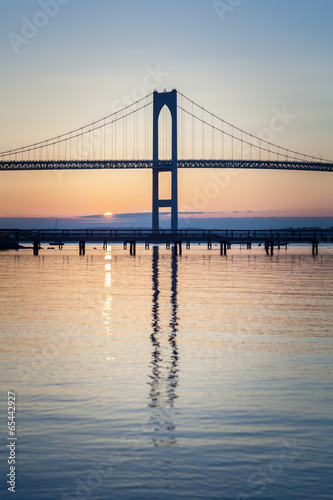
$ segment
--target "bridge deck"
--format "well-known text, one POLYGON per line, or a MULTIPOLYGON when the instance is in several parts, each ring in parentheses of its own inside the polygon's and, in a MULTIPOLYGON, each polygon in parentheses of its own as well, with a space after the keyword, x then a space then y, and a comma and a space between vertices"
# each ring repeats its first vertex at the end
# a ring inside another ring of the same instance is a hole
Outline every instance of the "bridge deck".
MULTIPOLYGON (((163 160, 154 163, 152 160, 71 160, 41 161, 18 160, 14 161, 0 161, 0 171, 44 170, 73 170, 88 169, 92 170, 97 169, 150 169, 157 168, 161 170, 171 170, 171 161, 163 160)), ((284 170, 295 170, 322 171, 333 172, 333 162, 288 161, 255 160, 222 160, 185 159, 177 161, 178 168, 234 168, 257 169, 284 170)))

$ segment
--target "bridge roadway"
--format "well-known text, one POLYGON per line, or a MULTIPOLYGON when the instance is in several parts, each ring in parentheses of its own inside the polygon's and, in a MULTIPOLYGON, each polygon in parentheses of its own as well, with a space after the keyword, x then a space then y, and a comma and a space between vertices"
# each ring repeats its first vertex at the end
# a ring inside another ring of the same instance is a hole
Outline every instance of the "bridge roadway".
MULTIPOLYGON (((170 170, 172 166, 171 161, 167 160, 161 160, 157 162, 150 160, 47 160, 36 161, 24 160, 8 161, 0 161, 0 171, 47 170, 110 169, 150 169, 157 168, 160 170, 170 170)), ((177 160, 177 168, 235 168, 256 169, 314 171, 333 172, 333 162, 289 161, 286 158, 284 161, 262 160, 214 160, 192 159, 177 160)))
POLYGON ((220 244, 221 254, 226 254, 227 249, 233 244, 243 244, 250 248, 252 244, 263 244, 267 253, 273 253, 274 246, 280 247, 293 243, 311 244, 313 253, 318 253, 318 243, 328 244, 333 243, 333 228, 327 229, 309 229, 253 230, 218 230, 196 229, 184 229, 176 231, 164 229, 157 231, 149 229, 120 229, 6 229, 0 229, 0 244, 4 248, 10 244, 17 244, 29 242, 34 243, 34 253, 38 255, 38 250, 41 243, 60 245, 67 243, 79 243, 80 254, 85 254, 85 243, 103 243, 104 247, 108 243, 117 243, 130 244, 130 253, 135 255, 136 243, 144 243, 146 248, 151 244, 165 244, 169 249, 171 244, 175 244, 175 251, 181 253, 183 242, 189 248, 191 243, 206 243, 209 249, 213 243, 220 244))

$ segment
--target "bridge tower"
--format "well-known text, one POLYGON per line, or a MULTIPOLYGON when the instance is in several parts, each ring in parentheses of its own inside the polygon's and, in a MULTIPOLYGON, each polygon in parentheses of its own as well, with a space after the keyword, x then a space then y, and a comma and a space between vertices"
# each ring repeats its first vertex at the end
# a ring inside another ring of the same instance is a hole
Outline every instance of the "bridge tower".
POLYGON ((170 92, 164 92, 160 93, 154 90, 153 99, 153 167, 152 206, 152 226, 153 230, 159 230, 159 207, 171 207, 171 230, 178 230, 178 183, 177 160, 177 91, 175 89, 170 92), (165 105, 170 111, 172 122, 172 142, 171 167, 162 167, 158 165, 158 140, 159 132, 158 125, 160 112, 165 105), (171 199, 159 199, 159 172, 171 171, 171 199))

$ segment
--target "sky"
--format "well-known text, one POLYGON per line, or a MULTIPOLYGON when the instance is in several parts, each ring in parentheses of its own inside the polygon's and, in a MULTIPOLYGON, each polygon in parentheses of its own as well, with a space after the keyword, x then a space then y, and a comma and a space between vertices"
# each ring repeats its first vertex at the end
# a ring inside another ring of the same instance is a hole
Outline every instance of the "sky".
MULTIPOLYGON (((274 135, 274 144, 333 161, 333 101, 332 92, 333 70, 333 2, 329 0, 167 0, 115 1, 107 0, 0 0, 1 117, 0 151, 47 139, 99 119, 136 94, 138 87, 150 93, 153 87, 159 91, 176 89, 214 114, 255 135, 268 128, 277 111, 293 118, 274 135)), ((333 217, 333 173, 249 170, 224 172, 219 182, 212 170, 179 170, 179 208, 185 212, 202 212, 198 217, 208 214, 218 217, 333 217)), ((0 172, 0 217, 81 217, 110 211, 115 214, 151 212, 151 171, 83 171, 72 172, 0 172)))

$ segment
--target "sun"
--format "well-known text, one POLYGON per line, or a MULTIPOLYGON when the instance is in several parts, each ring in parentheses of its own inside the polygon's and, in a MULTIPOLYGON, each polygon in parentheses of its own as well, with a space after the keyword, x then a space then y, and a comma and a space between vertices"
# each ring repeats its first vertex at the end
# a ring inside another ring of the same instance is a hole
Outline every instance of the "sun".
POLYGON ((113 215, 112 212, 108 211, 109 212, 105 212, 104 215, 105 216, 112 216, 113 215))

